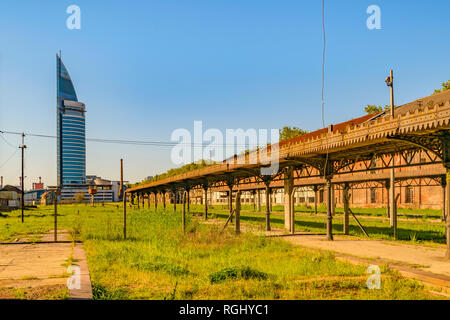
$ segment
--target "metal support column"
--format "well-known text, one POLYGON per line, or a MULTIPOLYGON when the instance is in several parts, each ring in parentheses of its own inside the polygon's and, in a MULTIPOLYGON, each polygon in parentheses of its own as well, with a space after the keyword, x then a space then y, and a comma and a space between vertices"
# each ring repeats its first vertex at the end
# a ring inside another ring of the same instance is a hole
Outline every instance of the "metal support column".
POLYGON ((265 190, 266 206, 266 231, 271 231, 270 220, 270 191, 269 182, 266 182, 265 190))
POLYGON ((317 216, 318 212, 318 186, 315 185, 313 188, 314 192, 314 212, 317 216))
POLYGON ((205 199, 204 208, 204 220, 206 221, 208 218, 208 188, 205 184, 203 188, 204 190, 205 199))
POLYGON ((327 215, 326 230, 327 236, 327 240, 333 240, 332 223, 332 187, 331 178, 327 176, 326 181, 325 187, 326 193, 326 199, 327 215))
POLYGON ((343 194, 344 208, 344 212, 343 231, 344 235, 348 235, 349 233, 349 201, 350 197, 349 190, 350 188, 348 183, 345 183, 344 185, 343 194))
POLYGON ((240 220, 241 202, 241 192, 239 189, 236 194, 235 205, 235 231, 236 235, 239 235, 240 233, 240 220))

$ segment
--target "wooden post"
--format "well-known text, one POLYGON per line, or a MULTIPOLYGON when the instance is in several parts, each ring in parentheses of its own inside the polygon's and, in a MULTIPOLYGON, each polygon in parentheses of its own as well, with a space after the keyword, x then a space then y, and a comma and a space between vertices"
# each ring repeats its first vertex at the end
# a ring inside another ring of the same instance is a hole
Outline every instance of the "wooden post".
POLYGON ((273 208, 273 203, 274 191, 273 193, 274 189, 272 188, 268 189, 271 191, 269 191, 270 197, 269 201, 270 205, 270 212, 274 210, 272 210, 273 208))
POLYGON ((270 220, 270 191, 269 182, 266 182, 265 192, 266 202, 266 231, 271 231, 270 220))
POLYGON ((447 213, 448 209, 446 207, 446 185, 447 185, 445 177, 446 176, 442 177, 442 184, 441 182, 442 188, 442 221, 446 221, 446 216, 448 215, 447 213))
POLYGON ((233 187, 230 183, 229 185, 228 198, 228 202, 229 212, 231 216, 230 222, 233 222, 233 218, 231 214, 232 214, 233 209, 232 200, 232 189, 233 187))
POLYGON ((390 218, 390 181, 388 180, 385 181, 386 195, 387 195, 386 202, 386 210, 387 218, 390 218))
MULTIPOLYGON (((21 195, 21 221, 23 224, 24 220, 24 149, 27 148, 24 144, 24 139, 25 135, 26 134, 22 133, 22 145, 18 148, 21 148, 21 181, 20 179, 21 185, 21 190, 22 194, 21 195)), ((61 176, 61 180, 62 182, 62 178, 61 176)))
POLYGON ((154 202, 155 212, 157 212, 158 200, 158 193, 156 190, 154 193, 154 202))
POLYGON ((394 208, 393 212, 394 216, 393 221, 393 231, 394 239, 396 240, 398 239, 397 228, 397 202, 400 196, 400 193, 395 197, 394 202, 394 208))
POLYGON ((163 201, 163 208, 165 212, 166 209, 166 192, 165 189, 162 193, 163 201))
POLYGON ((261 212, 261 194, 260 189, 257 189, 257 212, 261 212))
POLYGON ((318 212, 318 188, 316 185, 313 187, 314 193, 314 211, 317 216, 318 212))
POLYGON ((350 197, 349 190, 349 184, 345 182, 343 192, 344 212, 343 231, 344 235, 348 235, 349 233, 349 201, 350 197))
POLYGON ((123 180, 123 159, 120 159, 120 178, 119 193, 119 197, 123 197, 124 196, 124 192, 122 191, 124 191, 123 180))
POLYGON ((327 216, 326 230, 327 234, 327 240, 333 240, 332 223, 332 193, 331 178, 327 178, 325 186, 326 190, 326 196, 327 216))
POLYGON ((294 200, 295 188, 293 183, 292 186, 292 191, 289 195, 289 201, 291 208, 291 234, 295 234, 295 205, 294 200))
MULTIPOLYGON (((393 167, 390 171, 390 187, 389 191, 390 205, 390 225, 392 229, 394 226, 394 220, 396 217, 395 208, 396 210, 395 201, 395 181, 394 170, 393 167)), ((393 160, 394 162, 394 157, 393 160)))
POLYGON ((56 189, 54 192, 54 242, 57 242, 57 201, 58 193, 56 189))
POLYGON ((236 194, 235 205, 235 225, 235 229, 236 235, 239 235, 240 233, 240 219, 241 201, 241 192, 239 189, 236 194))
POLYGON ((206 221, 208 218, 208 194, 207 190, 208 192, 208 187, 205 185, 203 189, 204 189, 205 198, 204 209, 204 220, 206 221))
POLYGON ((127 198, 127 194, 125 193, 123 193, 123 236, 125 241, 126 239, 126 214, 127 198))
POLYGON ((445 207, 447 212, 446 217, 446 245, 447 243, 446 258, 450 260, 450 216, 449 212, 450 204, 450 168, 446 168, 446 190, 445 203, 445 207))
POLYGON ((251 194, 252 194, 253 210, 255 213, 256 209, 256 201, 255 197, 256 195, 256 191, 254 190, 252 190, 251 194))
POLYGON ((189 215, 190 213, 190 189, 187 189, 187 211, 189 215))
POLYGON ((173 201, 173 210, 175 214, 176 211, 176 191, 174 190, 172 191, 173 201))
MULTIPOLYGON (((395 154, 392 154, 392 167, 390 171, 390 196, 389 194, 390 202, 390 224, 393 229, 394 227, 394 238, 396 238, 397 229, 396 231, 397 223, 397 214, 395 190, 395 154)), ((391 110, 390 108, 391 121, 394 121, 395 112, 394 97, 394 87, 393 70, 390 70, 390 76, 386 79, 386 83, 390 88, 390 94, 391 110)))
POLYGON ((137 209, 140 209, 140 195, 138 192, 137 197, 137 209))
POLYGON ((284 221, 285 229, 288 229, 291 234, 295 234, 295 224, 294 201, 294 188, 293 171, 293 167, 286 167, 284 170, 284 195, 283 199, 284 205, 284 221))
POLYGON ((186 191, 183 192, 182 203, 182 230, 184 234, 185 232, 185 223, 186 207, 186 191))

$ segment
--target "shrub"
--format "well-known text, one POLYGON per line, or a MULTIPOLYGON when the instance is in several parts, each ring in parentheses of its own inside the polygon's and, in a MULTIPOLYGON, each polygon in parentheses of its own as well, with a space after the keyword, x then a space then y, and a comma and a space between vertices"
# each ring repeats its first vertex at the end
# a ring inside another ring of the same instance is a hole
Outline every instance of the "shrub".
POLYGON ((268 278, 268 275, 265 273, 251 268, 247 266, 243 267, 239 267, 225 268, 216 272, 210 274, 209 277, 211 284, 222 282, 228 279, 246 279, 244 280, 253 279, 264 280, 268 278))

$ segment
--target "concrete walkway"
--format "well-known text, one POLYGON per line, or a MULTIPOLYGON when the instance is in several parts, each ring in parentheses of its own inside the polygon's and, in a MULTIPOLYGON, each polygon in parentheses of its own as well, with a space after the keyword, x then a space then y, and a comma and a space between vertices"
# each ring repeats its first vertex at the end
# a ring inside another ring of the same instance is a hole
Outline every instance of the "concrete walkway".
MULTIPOLYGON (((34 244, 24 243, 16 243, 12 244, 4 244, 0 245, 0 288, 12 288, 16 289, 29 288, 43 288, 53 286, 57 286, 62 289, 67 288, 67 282, 70 275, 67 272, 68 263, 71 257, 75 261, 71 264, 80 266, 80 273, 81 289, 69 289, 69 298, 80 299, 92 298, 92 293, 85 253, 80 243, 73 246, 73 243, 38 243, 34 244)), ((68 240, 69 234, 63 231, 57 235, 60 240, 68 240)), ((41 240, 46 241, 52 239, 54 233, 43 234, 41 240)))
MULTIPOLYGON (((425 271, 450 277, 450 260, 445 259, 445 246, 433 247, 417 245, 410 245, 402 243, 383 240, 376 240, 356 239, 351 237, 341 236, 334 236, 334 241, 327 241, 325 235, 313 235, 302 233, 294 235, 282 235, 281 237, 287 241, 302 246, 337 252, 345 255, 359 257, 369 259, 379 259, 403 265, 407 265, 411 267, 425 271)), ((273 231, 270 235, 277 235, 273 231)))
POLYGON ((410 245, 381 240, 368 240, 352 239, 342 236, 335 236, 333 241, 326 241, 325 236, 311 235, 291 235, 282 237, 287 241, 300 246, 335 252, 337 258, 357 263, 375 264, 378 265, 387 264, 390 268, 398 270, 404 276, 417 279, 429 285, 441 287, 445 292, 450 293, 450 261, 445 259, 445 248, 437 248, 414 245, 410 245))

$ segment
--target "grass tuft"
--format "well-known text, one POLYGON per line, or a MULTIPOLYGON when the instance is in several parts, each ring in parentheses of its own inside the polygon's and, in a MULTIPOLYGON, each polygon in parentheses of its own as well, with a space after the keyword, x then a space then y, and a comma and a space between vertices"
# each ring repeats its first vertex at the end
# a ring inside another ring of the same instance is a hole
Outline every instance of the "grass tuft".
POLYGON ((250 279, 265 280, 268 278, 268 274, 251 268, 248 266, 244 266, 242 267, 237 267, 225 268, 216 272, 214 272, 209 275, 210 283, 212 284, 219 283, 225 281, 229 279, 243 279, 248 280, 250 279))

